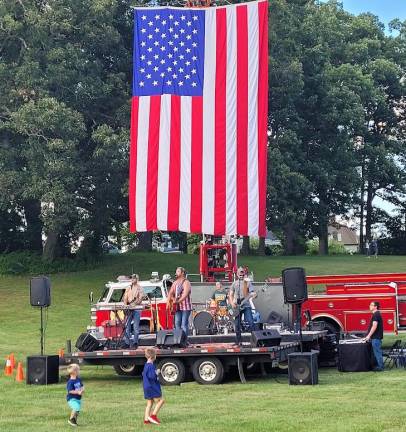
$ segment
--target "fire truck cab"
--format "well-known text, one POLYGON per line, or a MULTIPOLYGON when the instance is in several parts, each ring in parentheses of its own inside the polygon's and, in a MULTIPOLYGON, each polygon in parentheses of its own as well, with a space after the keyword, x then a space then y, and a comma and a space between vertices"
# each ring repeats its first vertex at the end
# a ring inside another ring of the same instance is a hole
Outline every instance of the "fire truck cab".
MULTIPOLYGON (((125 291, 131 284, 131 278, 124 276, 119 276, 117 281, 106 283, 102 294, 98 300, 91 307, 91 317, 92 325, 88 326, 87 330, 97 338, 101 340, 120 336, 123 329, 125 315, 123 311, 124 307, 123 298, 125 291)), ((170 275, 164 275, 161 280, 157 272, 153 272, 150 280, 142 281, 138 281, 142 287, 146 298, 141 304, 147 308, 141 311, 140 328, 141 333, 148 333, 153 325, 153 310, 159 311, 156 318, 162 328, 171 328, 173 323, 173 316, 166 314, 166 305, 168 292, 172 284, 170 275)))

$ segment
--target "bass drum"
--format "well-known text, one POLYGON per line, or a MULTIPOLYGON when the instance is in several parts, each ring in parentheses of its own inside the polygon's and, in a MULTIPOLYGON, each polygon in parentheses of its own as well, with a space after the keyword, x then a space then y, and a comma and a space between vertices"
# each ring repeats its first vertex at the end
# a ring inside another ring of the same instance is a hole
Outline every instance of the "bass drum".
POLYGON ((193 325, 197 335, 210 335, 214 333, 214 320, 212 314, 206 311, 199 311, 194 317, 193 321, 193 325))

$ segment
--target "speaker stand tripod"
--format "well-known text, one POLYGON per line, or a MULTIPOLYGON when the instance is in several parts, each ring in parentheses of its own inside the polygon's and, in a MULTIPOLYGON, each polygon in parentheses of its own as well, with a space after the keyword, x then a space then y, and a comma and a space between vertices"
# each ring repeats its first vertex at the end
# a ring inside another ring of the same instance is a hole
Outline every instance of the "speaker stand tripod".
POLYGON ((41 356, 45 355, 44 354, 44 349, 45 333, 44 324, 43 311, 44 307, 41 306, 40 309, 40 340, 41 352, 41 356))
POLYGON ((303 353, 303 338, 301 322, 302 310, 302 303, 298 303, 297 305, 296 303, 296 325, 295 325, 299 330, 300 352, 303 353))

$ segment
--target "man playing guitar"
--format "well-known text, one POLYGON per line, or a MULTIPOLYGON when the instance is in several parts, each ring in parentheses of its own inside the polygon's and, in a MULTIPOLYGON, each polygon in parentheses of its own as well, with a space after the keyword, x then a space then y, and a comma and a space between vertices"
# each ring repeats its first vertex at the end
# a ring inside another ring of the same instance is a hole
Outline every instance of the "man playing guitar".
POLYGON ((250 331, 252 331, 254 322, 253 321, 251 306, 249 301, 257 296, 257 294, 254 290, 250 280, 245 278, 245 271, 241 266, 237 272, 238 279, 233 282, 229 290, 229 302, 233 309, 237 311, 235 315, 236 344, 242 345, 241 330, 242 314, 247 323, 250 331))
POLYGON ((191 285, 186 276, 186 270, 182 267, 178 267, 176 270, 176 280, 174 281, 168 294, 167 309, 175 314, 175 329, 183 329, 186 335, 188 335, 189 327, 189 318, 192 310, 191 293, 191 285))
MULTIPOLYGON (((130 310, 127 317, 124 339, 127 345, 131 348, 136 348, 138 345, 139 332, 140 314, 140 310, 130 310)), ((127 288, 125 292, 123 297, 123 301, 125 305, 134 306, 141 304, 144 296, 142 287, 138 283, 138 275, 133 274, 131 278, 131 286, 127 288)))

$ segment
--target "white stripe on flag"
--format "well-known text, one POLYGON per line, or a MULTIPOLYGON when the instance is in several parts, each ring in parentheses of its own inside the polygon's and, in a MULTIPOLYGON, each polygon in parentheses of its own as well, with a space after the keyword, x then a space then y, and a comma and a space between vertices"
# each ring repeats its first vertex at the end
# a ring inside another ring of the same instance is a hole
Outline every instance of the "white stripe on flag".
POLYGON ((248 120, 248 162, 247 167, 248 171, 247 175, 248 185, 248 235, 258 235, 259 223, 259 205, 258 170, 258 72, 259 40, 258 5, 256 2, 247 4, 248 20, 248 120))
POLYGON ((212 8, 205 11, 205 46, 203 104, 203 127, 202 188, 202 233, 214 234, 214 199, 215 189, 214 185, 215 175, 215 90, 216 64, 216 9, 212 8))
POLYGON ((237 46, 236 11, 236 7, 227 7, 227 67, 226 90, 226 234, 236 234, 236 181, 237 169, 236 138, 237 122, 236 118, 237 92, 236 72, 237 58, 237 46))
POLYGON ((147 186, 146 182, 147 174, 148 150, 148 139, 150 104, 150 96, 144 96, 139 98, 139 108, 137 144, 137 152, 136 189, 135 209, 136 213, 136 231, 146 231, 146 190, 147 186))
POLYGON ((159 139, 158 177, 157 194, 157 228, 164 231, 167 229, 168 205, 169 175, 170 153, 171 107, 171 95, 167 94, 161 96, 160 122, 159 139))
POLYGON ((191 129, 192 119, 191 121, 192 111, 191 105, 192 99, 188 96, 181 97, 181 155, 180 190, 179 222, 179 231, 190 232, 190 217, 191 195, 191 129))

